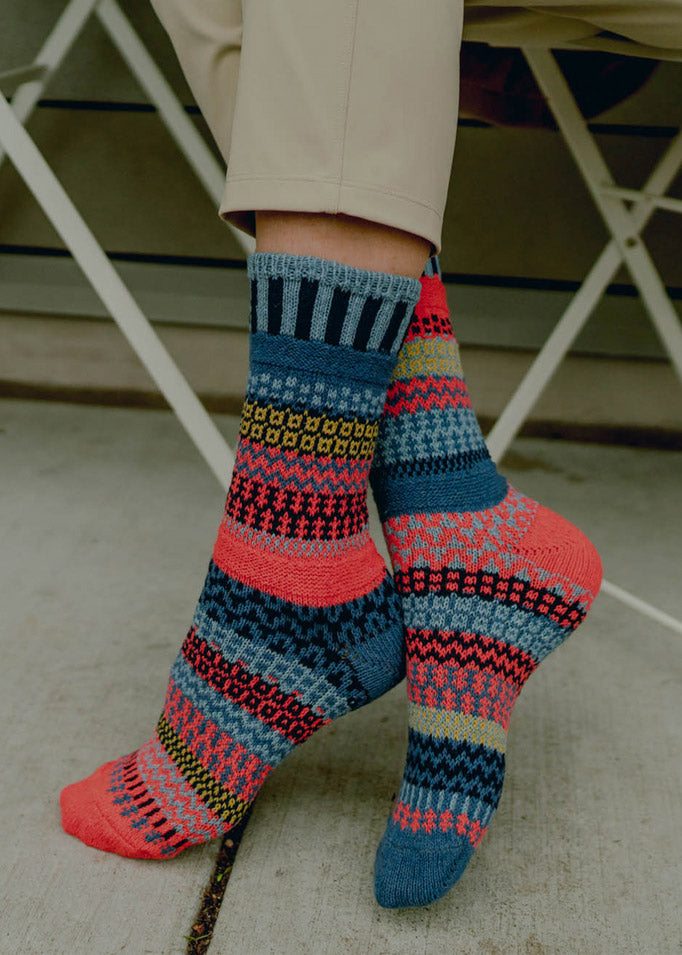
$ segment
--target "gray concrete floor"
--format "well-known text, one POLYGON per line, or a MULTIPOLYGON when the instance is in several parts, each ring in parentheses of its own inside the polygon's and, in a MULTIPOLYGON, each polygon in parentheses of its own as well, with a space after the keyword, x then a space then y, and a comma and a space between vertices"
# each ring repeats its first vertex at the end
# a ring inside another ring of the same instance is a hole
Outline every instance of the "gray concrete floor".
MULTIPOLYGON (((497 953, 653 953, 680 952, 680 638, 602 595, 582 629, 541 667, 522 694, 511 723, 507 784, 496 819, 465 876, 447 898, 423 911, 381 911, 372 898, 372 857, 402 771, 405 737, 404 688, 318 734, 272 775, 259 798, 227 891, 210 951, 221 955, 497 953)), ((144 741, 154 724, 165 692, 166 674, 192 613, 222 507, 223 494, 170 414, 5 401, 0 403, 0 520, 2 530, 0 712, 2 723, 0 953, 183 953, 203 886, 210 876, 217 844, 194 849, 165 864, 125 860, 89 849, 60 831, 57 800, 60 787, 144 741)), ((522 440, 505 469, 514 484, 581 525, 598 544, 610 579, 682 617, 682 454, 522 440)), ((227 434, 234 435, 234 419, 222 419, 227 434)))

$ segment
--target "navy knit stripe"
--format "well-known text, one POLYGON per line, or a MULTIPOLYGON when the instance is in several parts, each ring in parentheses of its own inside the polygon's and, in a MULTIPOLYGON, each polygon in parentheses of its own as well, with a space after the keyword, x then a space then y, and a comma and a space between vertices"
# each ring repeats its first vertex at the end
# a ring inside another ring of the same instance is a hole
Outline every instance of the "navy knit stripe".
POLYGON ((325 340, 329 345, 338 345, 341 339, 341 335, 348 310, 351 295, 350 291, 344 290, 337 288, 333 294, 327 324, 327 329, 325 340))
POLYGON ((385 334, 379 347, 380 351, 390 351, 394 342, 398 341, 399 346, 401 345, 403 336, 398 339, 401 327, 404 325, 407 313, 407 304, 404 302, 400 302, 395 305, 392 316, 385 334))
POLYGON ((353 343, 353 347, 358 350, 366 350, 369 340, 370 334, 378 313, 381 306, 381 300, 377 298, 368 298, 364 304, 358 325, 353 343))
MULTIPOLYGON (((317 281, 311 280, 304 278, 301 282, 299 293, 295 331, 295 337, 302 339, 310 339, 310 334, 314 307, 319 285, 317 281)), ((253 286, 258 283, 252 283, 253 286)))
POLYGON ((283 304, 283 282, 282 278, 276 277, 270 279, 268 285, 268 333, 275 335, 280 332, 282 318, 283 304))
POLYGON ((435 790, 454 792, 484 800, 492 805, 497 805, 504 777, 505 759, 504 754, 483 745, 471 743, 465 740, 428 737, 410 728, 408 735, 411 758, 406 764, 404 779, 406 783, 435 790))
POLYGON ((418 513, 456 512, 475 511, 495 506, 503 499, 507 491, 507 482, 497 471, 494 464, 489 459, 467 470, 433 475, 427 474, 401 477, 398 481, 391 481, 384 468, 373 468, 370 477, 373 493, 382 521, 395 516, 418 513))

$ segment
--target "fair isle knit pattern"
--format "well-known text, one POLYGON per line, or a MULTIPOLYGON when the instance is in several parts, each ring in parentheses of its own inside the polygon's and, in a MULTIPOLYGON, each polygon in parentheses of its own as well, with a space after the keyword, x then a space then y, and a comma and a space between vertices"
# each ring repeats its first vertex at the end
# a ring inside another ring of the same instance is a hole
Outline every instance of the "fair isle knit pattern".
POLYGON ((368 477, 381 413, 397 352, 419 292, 418 281, 359 270, 318 259, 260 254, 248 260, 252 291, 250 372, 233 477, 205 583, 188 634, 173 665, 164 708, 152 738, 132 754, 101 767, 92 776, 65 789, 61 797, 63 828, 92 846, 134 858, 170 858, 186 848, 226 833, 242 820, 267 775, 296 746, 333 719, 363 705, 393 687, 405 674, 401 602, 369 535, 366 499, 368 477))
POLYGON ((440 279, 435 275, 422 277, 423 290, 388 392, 371 478, 403 603, 406 633, 409 716, 408 751, 402 785, 377 854, 374 882, 378 901, 387 908, 426 905, 441 897, 460 877, 488 827, 500 799, 504 777, 506 737, 512 708, 524 683, 540 662, 579 625, 599 588, 602 567, 594 547, 575 526, 510 487, 494 468, 470 403, 440 279))

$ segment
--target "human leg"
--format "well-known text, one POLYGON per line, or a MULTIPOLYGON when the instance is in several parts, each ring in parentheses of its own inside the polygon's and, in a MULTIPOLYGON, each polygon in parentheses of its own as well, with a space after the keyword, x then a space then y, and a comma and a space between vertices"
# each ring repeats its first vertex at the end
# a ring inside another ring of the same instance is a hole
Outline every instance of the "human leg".
POLYGON ((208 572, 191 627, 173 667, 163 712, 151 740, 133 753, 106 765, 62 793, 62 818, 65 829, 91 846, 131 857, 163 859, 229 830, 240 822, 267 775, 292 749, 329 721, 374 699, 402 679, 402 618, 392 583, 369 535, 366 502, 367 478, 380 416, 395 357, 418 294, 419 283, 413 279, 362 270, 316 258, 264 253, 248 261, 252 287, 250 372, 233 477, 208 572))
POLYGON ((409 742, 403 782, 378 852, 375 874, 377 898, 386 907, 425 905, 438 899, 459 879, 490 823, 500 797, 504 776, 504 752, 511 710, 525 681, 541 661, 579 625, 599 588, 602 566, 590 541, 570 523, 509 486, 490 459, 469 400, 441 280, 435 275, 422 279, 423 290, 388 392, 371 478, 403 604, 406 631, 409 742))

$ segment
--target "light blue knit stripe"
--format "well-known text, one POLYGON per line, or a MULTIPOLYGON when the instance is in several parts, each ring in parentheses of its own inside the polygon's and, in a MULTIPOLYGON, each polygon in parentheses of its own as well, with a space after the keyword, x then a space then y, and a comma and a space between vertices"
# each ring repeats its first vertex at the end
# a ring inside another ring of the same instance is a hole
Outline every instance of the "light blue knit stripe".
POLYGON ((547 617, 538 615, 515 605, 494 601, 488 602, 475 598, 458 595, 442 596, 431 594, 419 596, 412 594, 403 597, 405 625, 411 629, 448 630, 455 628, 460 631, 482 634, 523 651, 539 662, 569 636, 571 628, 564 628, 547 617))
POLYGON ((268 327, 268 282, 260 282, 257 289, 256 312, 256 327, 251 329, 252 334, 253 332, 267 333, 268 327))
MULTIPOLYGON (((445 790, 435 790, 416 786, 403 781, 397 801, 407 803, 412 809, 419 809, 422 814, 431 810, 439 815, 447 811, 451 812, 455 819, 463 812, 471 822, 478 820, 482 827, 486 827, 494 814, 494 807, 479 798, 445 790)), ((434 832, 438 831, 437 822, 434 832)))
MULTIPOLYGON (((312 315, 311 330, 310 336, 312 340, 324 341, 325 337, 326 329, 334 291, 334 285, 321 282, 318 290, 312 315)), ((293 327, 290 334, 294 333, 293 327)))
POLYGON ((365 297, 358 295, 351 295, 349 301, 344 321, 339 343, 351 348, 354 342, 363 309, 367 300, 365 297))
POLYGON ((277 368, 263 372, 254 372, 249 379, 248 398, 264 400, 295 406, 304 405, 310 410, 329 411, 344 415, 360 415, 364 417, 377 418, 382 414, 384 402, 384 391, 376 386, 354 387, 325 379, 314 380, 296 373, 281 374, 277 368))
POLYGON ((434 255, 429 258, 422 274, 425 277, 432 277, 442 275, 439 257, 434 255))
MULTIPOLYGON (((283 285, 281 334, 286 334, 293 335, 295 330, 300 289, 300 282, 283 281, 283 285)), ((260 283, 266 286, 267 283, 260 283)))
POLYGON ((467 409, 450 408, 430 411, 418 411, 395 418, 387 416, 382 420, 375 459, 379 465, 390 464, 405 460, 412 460, 476 450, 486 446, 477 422, 467 409))

